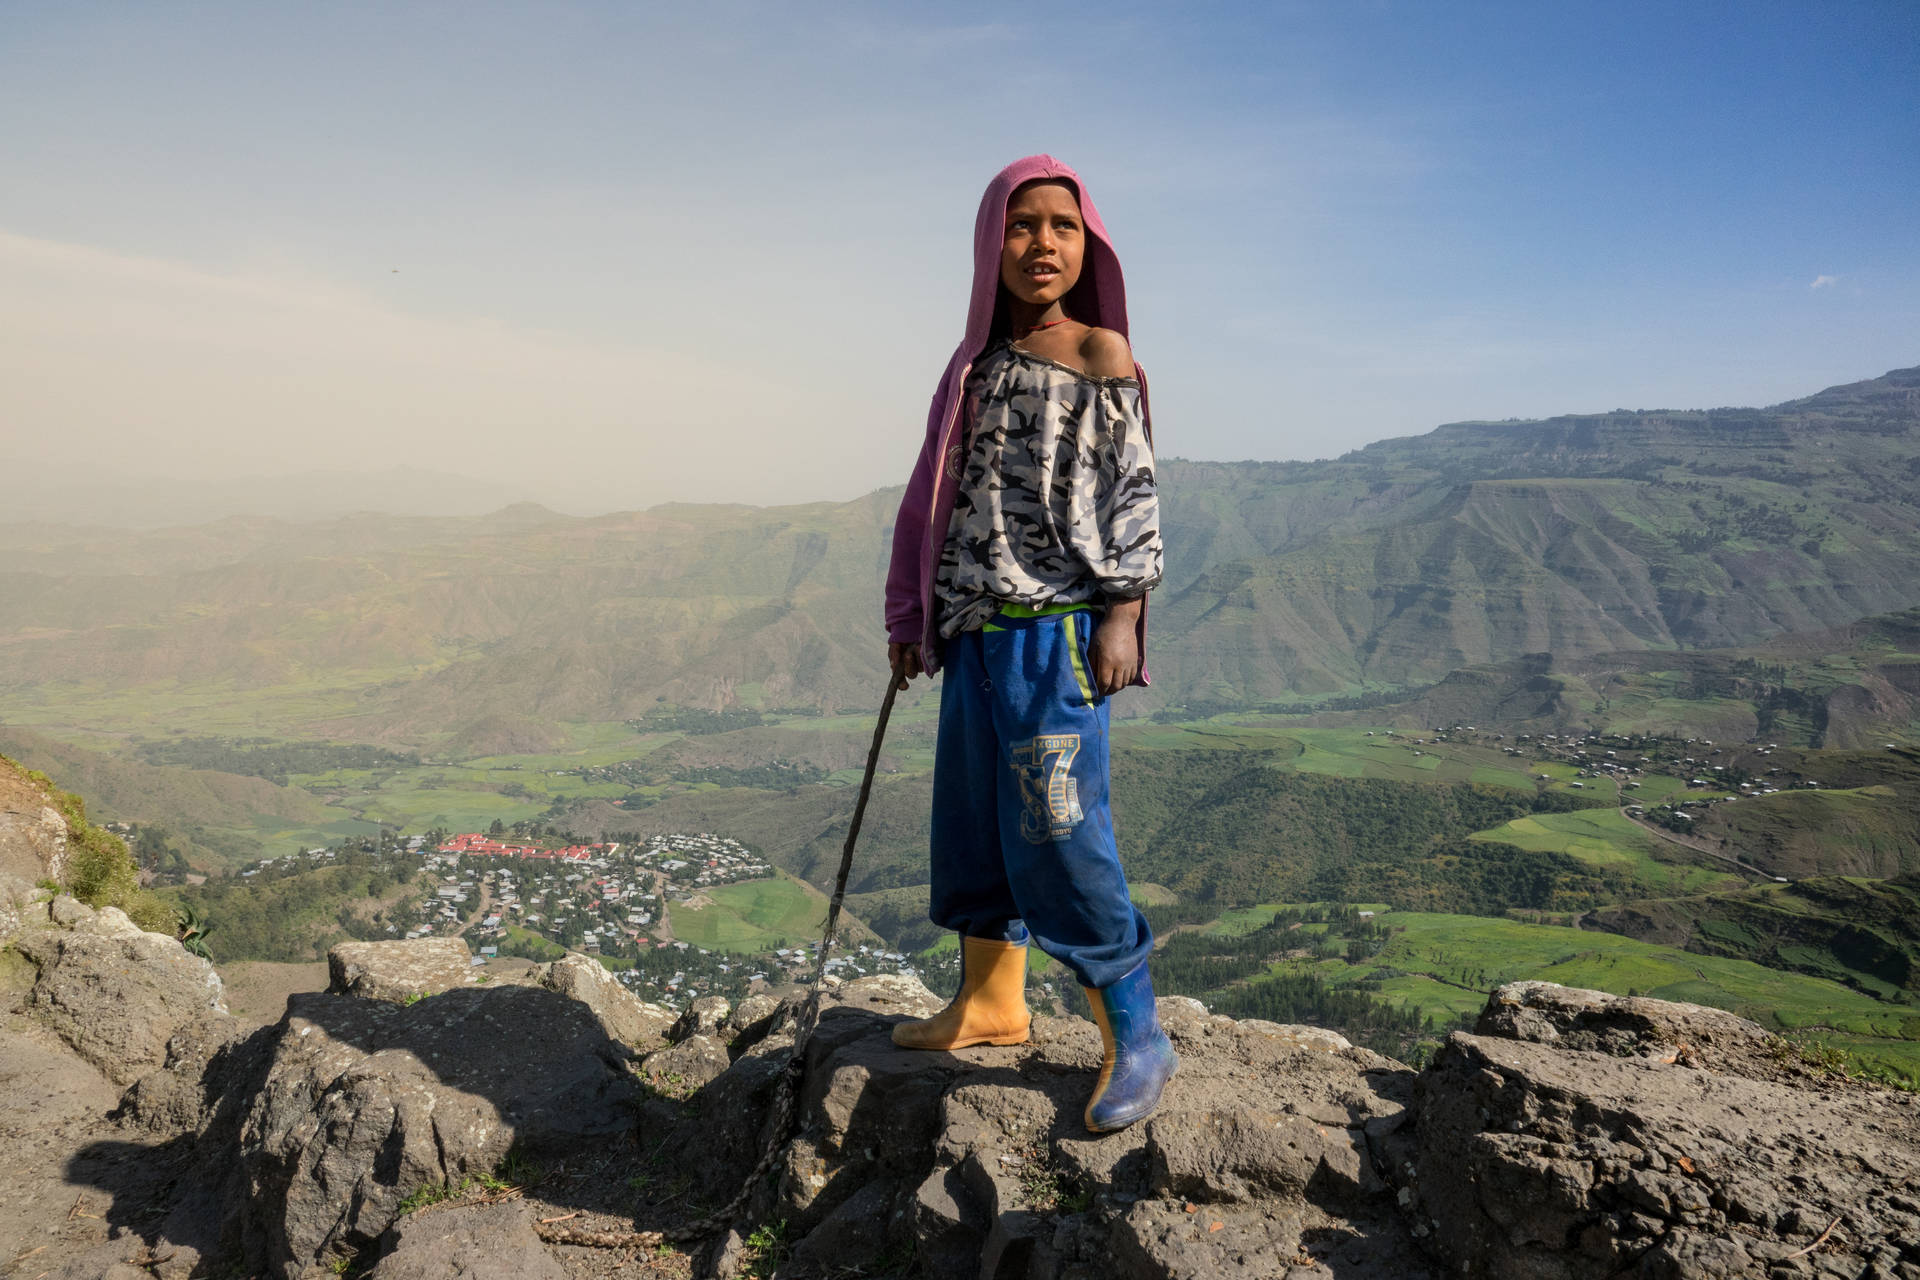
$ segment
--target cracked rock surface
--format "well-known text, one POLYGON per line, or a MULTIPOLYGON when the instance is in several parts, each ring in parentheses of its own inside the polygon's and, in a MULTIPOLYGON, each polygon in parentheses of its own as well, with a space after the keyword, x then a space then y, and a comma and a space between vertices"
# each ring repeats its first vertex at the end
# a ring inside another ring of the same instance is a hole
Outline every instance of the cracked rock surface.
MULTIPOLYGON (((75 1051, 89 1040, 31 997, 43 985, 90 972, 86 955, 47 937, 18 950, 0 1048, 0 1162, 16 1212, 0 1212, 0 1273, 55 1277, 265 1275, 313 1280, 345 1265, 377 1277, 594 1278, 738 1274, 1063 1280, 1322 1278, 1834 1277, 1920 1280, 1920 1099, 1809 1071, 1763 1029, 1716 1010, 1525 983, 1495 991, 1473 1034, 1456 1034, 1420 1073, 1316 1028, 1222 1018, 1183 998, 1159 1002, 1182 1063, 1155 1116, 1113 1135, 1086 1134, 1080 1116, 1100 1052, 1095 1029, 1080 1019, 1035 1018, 1031 1044, 928 1053, 894 1047, 890 1027, 945 1003, 912 980, 868 977, 835 988, 807 1051, 792 1134, 731 1232, 692 1242, 657 1238, 730 1199, 775 1133, 771 1103, 793 1056, 794 1004, 768 995, 704 1004, 670 1019, 571 958, 512 984, 463 985, 409 1004, 342 993, 296 997, 278 1024, 254 1030, 201 1003, 174 1021, 125 1090, 75 1051)), ((86 937, 91 918, 36 903, 23 913, 33 929, 86 937)))

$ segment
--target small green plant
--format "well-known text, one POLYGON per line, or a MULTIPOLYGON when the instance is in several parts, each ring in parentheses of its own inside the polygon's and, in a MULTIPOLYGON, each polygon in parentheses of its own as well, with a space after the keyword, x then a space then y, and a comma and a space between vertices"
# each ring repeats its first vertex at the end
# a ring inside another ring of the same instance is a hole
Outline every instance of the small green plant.
MULTIPOLYGON (((476 1188, 486 1194, 497 1195, 526 1183, 509 1180, 501 1175, 508 1163, 504 1160, 492 1173, 468 1175, 456 1181, 425 1184, 400 1201, 397 1211, 402 1217, 433 1205, 460 1198, 476 1188)), ((522 1164, 521 1171, 534 1167, 522 1164)))
POLYGON ((1070 1214, 1083 1212, 1091 1206, 1092 1193, 1076 1181, 1071 1181, 1052 1165, 1047 1152, 1023 1151, 1019 1177, 1023 1196, 1028 1207, 1037 1211, 1070 1214))
POLYGON ((431 1183, 423 1185, 402 1199, 397 1207, 397 1213, 402 1216, 408 1215, 434 1204, 440 1203, 452 1198, 465 1188, 465 1181, 457 1185, 450 1183, 431 1183))
POLYGON ((421 992, 414 992, 407 995, 402 1001, 403 1006, 410 1007, 426 997, 425 993, 421 992))
POLYGON ((1019 1177, 1023 1196, 1028 1207, 1039 1210, 1051 1210, 1058 1204, 1062 1188, 1058 1174, 1036 1154, 1025 1154, 1019 1177))
POLYGON ((201 919, 194 907, 182 903, 174 909, 177 921, 175 936, 189 953, 211 962, 213 958, 205 943, 205 939, 215 926, 201 919))
POLYGON ((788 1229, 786 1220, 782 1219, 775 1222, 761 1224, 747 1236, 740 1274, 760 1280, 770 1277, 791 1251, 787 1237, 788 1229))
POLYGON ((532 1186, 544 1181, 546 1173, 543 1167, 530 1159, 517 1146, 510 1148, 494 1171, 494 1178, 501 1181, 502 1185, 499 1189, 505 1189, 509 1186, 532 1186))
POLYGON ((641 1087, 653 1096, 675 1102, 684 1102, 696 1091, 679 1072, 668 1071, 658 1075, 642 1074, 638 1077, 641 1087))

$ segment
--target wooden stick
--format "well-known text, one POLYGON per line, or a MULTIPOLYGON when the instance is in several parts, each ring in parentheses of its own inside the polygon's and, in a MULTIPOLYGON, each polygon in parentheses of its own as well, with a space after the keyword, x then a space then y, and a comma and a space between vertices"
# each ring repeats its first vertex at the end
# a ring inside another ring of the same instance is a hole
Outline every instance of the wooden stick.
POLYGON ((1782 1256, 1781 1261, 1796 1258, 1810 1253, 1827 1240, 1844 1215, 1834 1218, 1816 1240, 1803 1248, 1782 1256))

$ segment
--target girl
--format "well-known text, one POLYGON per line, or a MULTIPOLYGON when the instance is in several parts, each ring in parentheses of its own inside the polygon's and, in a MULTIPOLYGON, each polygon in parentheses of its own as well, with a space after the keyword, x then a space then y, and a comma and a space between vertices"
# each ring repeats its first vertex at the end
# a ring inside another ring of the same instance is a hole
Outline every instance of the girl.
POLYGON ((895 1026, 896 1043, 926 1050, 1025 1042, 1029 1031, 1024 985, 1028 938, 1071 969, 1086 989, 1106 1053, 1085 1117, 1093 1132, 1122 1128, 1152 1112, 1177 1060, 1158 1022, 1147 969, 1152 933, 1128 896, 1108 813, 1108 696, 1144 683, 1145 594, 1162 575, 1158 514, 1142 374, 1131 358, 1121 267, 1079 176, 1044 154, 1014 162, 989 184, 976 218, 974 282, 965 335, 934 395, 924 447, 897 517, 885 607, 891 664, 901 684, 944 667, 933 796, 931 919, 961 934, 961 990, 938 1016, 895 1026))

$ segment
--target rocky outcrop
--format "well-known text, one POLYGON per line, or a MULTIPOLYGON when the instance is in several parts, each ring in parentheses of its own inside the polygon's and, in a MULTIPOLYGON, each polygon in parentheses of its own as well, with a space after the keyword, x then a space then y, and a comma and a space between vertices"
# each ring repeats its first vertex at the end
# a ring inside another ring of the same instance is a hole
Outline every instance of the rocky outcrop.
MULTIPOLYGON (((1162 999, 1160 1013, 1183 1061, 1158 1114, 1134 1128, 1103 1136, 1088 1135, 1080 1117, 1099 1057, 1098 1033, 1085 1021, 1038 1018, 1031 1045, 935 1055, 898 1049, 889 1038, 894 1017, 850 1006, 829 1010, 810 1046, 801 1129, 768 1212, 805 1232, 793 1254, 792 1275, 819 1274, 849 1267, 881 1268, 888 1257, 916 1256, 932 1275, 1081 1277, 1276 1275, 1326 1259, 1386 1275, 1421 1276, 1427 1267, 1396 1212, 1392 1190, 1373 1168, 1367 1131, 1389 1132, 1403 1121, 1414 1073, 1321 1030, 1213 1017, 1191 1000, 1162 999)), ((942 1003, 924 994, 913 1014, 942 1003)))
POLYGON ((474 985, 478 978, 471 951, 462 937, 433 937, 415 940, 351 942, 338 943, 328 951, 329 993, 404 1003, 459 987, 474 985))
MULTIPOLYGON (((1115 1135, 1088 1135, 1079 1118, 1100 1052, 1094 1028, 1081 1020, 1037 1017, 1030 1045, 923 1054, 894 1047, 890 1027, 944 1003, 912 979, 864 978, 833 989, 806 1054, 793 1131, 737 1231, 698 1251, 699 1268, 718 1275, 753 1262, 760 1273, 1077 1280, 1480 1276, 1532 1280, 1638 1276, 1920 1278, 1920 1099, 1813 1072, 1757 1026, 1716 1010, 1524 983, 1496 991, 1473 1034, 1456 1034, 1421 1073, 1319 1029, 1215 1017, 1191 1000, 1162 999, 1159 1012, 1183 1059, 1157 1115, 1115 1135)), ((732 1196, 775 1133, 771 1104, 793 1051, 794 1002, 767 996, 701 1004, 668 1026, 665 1011, 634 1012, 584 958, 534 970, 519 984, 468 985, 408 1004, 336 994, 295 997, 279 1025, 243 1033, 214 1009, 175 1025, 162 1061, 124 1093, 114 1142, 181 1160, 169 1215, 147 1206, 63 1273, 94 1276, 132 1260, 160 1276, 224 1270, 306 1278, 353 1258, 374 1277, 631 1275, 632 1250, 732 1196), (544 1239, 555 1222, 626 1251, 544 1239)), ((107 1143, 88 1169, 124 1159, 107 1143)))
POLYGON ((1802 1070, 1760 1027, 1720 1010, 1521 982, 1496 991, 1473 1035, 1454 1035, 1418 1084, 1416 1128, 1387 1159, 1418 1230, 1460 1274, 1593 1280, 1630 1271, 1648 1277, 1920 1276, 1920 1097, 1850 1086, 1802 1070), (1816 1255, 1812 1246, 1831 1223, 1834 1246, 1816 1255))
POLYGON ((406 1006, 327 994, 294 996, 238 1139, 249 1211, 248 1234, 262 1262, 282 1274, 323 1258, 366 1250, 396 1221, 401 1202, 416 1191, 490 1173, 512 1149, 546 1158, 630 1133, 640 1092, 628 1068, 630 1054, 610 1039, 592 1013, 577 1002, 542 989, 512 986, 452 991, 406 1006))
POLYGON ((35 884, 18 876, 0 872, 0 947, 5 947, 29 922, 32 908, 37 899, 44 901, 50 894, 37 888, 35 884))
POLYGON ((533 1210, 524 1200, 500 1204, 458 1208, 403 1217, 382 1240, 380 1261, 366 1276, 368 1280, 446 1280, 450 1277, 512 1276, 515 1280, 568 1280, 568 1273, 534 1233, 533 1210))
POLYGON ((44 804, 0 805, 0 874, 12 875, 33 883, 45 880, 60 882, 66 876, 69 830, 66 821, 57 810, 44 804))
POLYGON ((124 1086, 166 1062, 168 1041, 179 1027, 208 1012, 225 1015, 222 982, 210 963, 187 952, 173 937, 143 931, 115 907, 93 910, 63 894, 46 902, 44 918, 31 909, 23 913, 11 945, 39 970, 28 999, 28 1013, 114 1082, 124 1086))
POLYGON ((14 876, 30 885, 45 881, 64 882, 67 871, 70 831, 67 820, 50 801, 55 798, 44 779, 30 774, 10 760, 0 756, 0 878, 14 876))
POLYGON ((537 982, 546 989, 584 1004, 596 1016, 609 1039, 638 1049, 657 1045, 669 1037, 669 1029, 675 1025, 675 1014, 661 1006, 642 1001, 620 983, 602 964, 588 956, 571 954, 533 971, 537 982))

